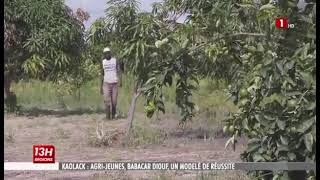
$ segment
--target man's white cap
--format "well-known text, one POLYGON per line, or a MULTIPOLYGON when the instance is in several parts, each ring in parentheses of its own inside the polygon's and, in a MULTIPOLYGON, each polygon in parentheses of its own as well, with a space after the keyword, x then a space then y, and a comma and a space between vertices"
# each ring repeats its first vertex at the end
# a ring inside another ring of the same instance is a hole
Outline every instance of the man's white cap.
POLYGON ((110 52, 111 51, 110 48, 107 47, 103 49, 103 52, 110 52))

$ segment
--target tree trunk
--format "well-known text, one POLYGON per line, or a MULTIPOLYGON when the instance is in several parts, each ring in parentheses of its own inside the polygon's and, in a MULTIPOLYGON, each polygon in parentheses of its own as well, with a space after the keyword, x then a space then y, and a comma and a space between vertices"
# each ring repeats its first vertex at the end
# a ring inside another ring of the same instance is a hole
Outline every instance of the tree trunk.
POLYGON ((17 105, 17 101, 15 93, 11 92, 11 87, 12 81, 13 81, 15 77, 15 73, 14 69, 12 69, 5 73, 4 80, 4 98, 5 104, 8 109, 9 112, 14 112, 16 109, 17 105))
POLYGON ((77 99, 79 103, 81 99, 81 87, 79 87, 78 90, 78 98, 77 99))
POLYGON ((131 131, 132 131, 133 122, 134 118, 134 113, 135 111, 137 98, 139 97, 141 93, 139 89, 138 88, 138 83, 136 83, 133 90, 133 96, 131 102, 131 104, 129 110, 127 119, 129 123, 129 124, 126 135, 126 144, 128 144, 129 139, 131 131))
POLYGON ((14 76, 13 78, 12 72, 7 72, 9 73, 5 73, 4 80, 4 99, 6 99, 11 93, 10 88, 11 90, 11 84, 13 80, 14 76))

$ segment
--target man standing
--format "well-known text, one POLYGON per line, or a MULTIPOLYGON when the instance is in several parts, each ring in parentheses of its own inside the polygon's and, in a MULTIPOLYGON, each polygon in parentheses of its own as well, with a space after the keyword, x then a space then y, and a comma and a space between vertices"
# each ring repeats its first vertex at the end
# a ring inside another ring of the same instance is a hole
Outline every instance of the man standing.
POLYGON ((103 94, 106 114, 106 118, 109 120, 115 118, 117 101, 118 91, 118 84, 121 88, 121 78, 120 65, 114 57, 113 58, 111 52, 110 48, 104 48, 103 52, 104 54, 104 58, 102 62, 101 75, 101 94, 103 94), (110 117, 110 113, 111 111, 111 115, 110 117))

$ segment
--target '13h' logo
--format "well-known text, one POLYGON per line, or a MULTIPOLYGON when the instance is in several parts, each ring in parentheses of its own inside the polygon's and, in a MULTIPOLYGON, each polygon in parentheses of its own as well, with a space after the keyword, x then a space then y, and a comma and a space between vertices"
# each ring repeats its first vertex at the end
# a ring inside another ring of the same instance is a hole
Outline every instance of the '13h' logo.
POLYGON ((55 163, 55 147, 53 145, 45 144, 36 144, 34 145, 33 146, 33 163, 55 163))

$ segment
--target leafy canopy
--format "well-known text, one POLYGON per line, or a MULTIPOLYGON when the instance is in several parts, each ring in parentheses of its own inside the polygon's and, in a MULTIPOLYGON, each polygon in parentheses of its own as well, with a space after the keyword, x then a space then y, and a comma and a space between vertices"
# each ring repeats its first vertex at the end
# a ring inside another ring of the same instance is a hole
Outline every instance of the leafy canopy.
POLYGON ((4 15, 5 31, 5 68, 7 71, 12 70, 39 78, 48 78, 56 80, 59 72, 64 71, 73 65, 79 57, 81 50, 84 45, 83 32, 84 34, 84 28, 82 21, 89 17, 79 11, 75 14, 66 6, 62 0, 48 0, 44 1, 22 0, 4 0, 5 9, 4 15))

